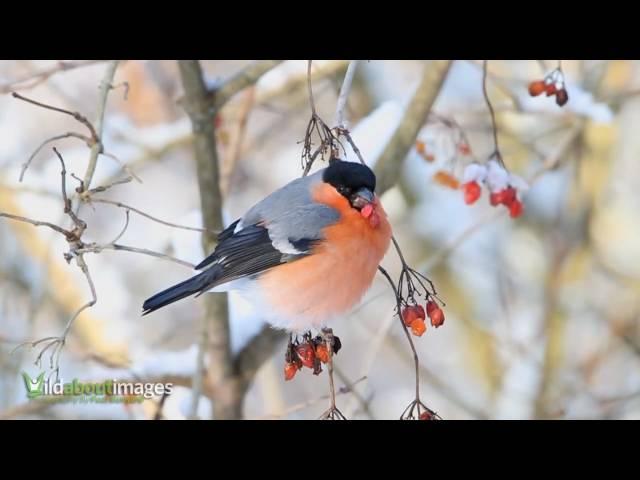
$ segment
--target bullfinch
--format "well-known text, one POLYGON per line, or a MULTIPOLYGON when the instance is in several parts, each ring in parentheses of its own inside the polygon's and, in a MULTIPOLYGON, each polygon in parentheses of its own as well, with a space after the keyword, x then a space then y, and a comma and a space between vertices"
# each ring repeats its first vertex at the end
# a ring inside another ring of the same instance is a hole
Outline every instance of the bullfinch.
POLYGON ((346 313, 359 301, 371 285, 380 262, 388 249, 391 237, 391 228, 379 199, 375 194, 376 178, 372 170, 361 164, 334 159, 327 167, 311 175, 294 180, 266 197, 220 233, 216 249, 195 268, 202 272, 147 299, 142 307, 144 315, 191 295, 235 289, 248 299, 272 326, 294 332, 301 332, 326 326, 337 317, 346 313))

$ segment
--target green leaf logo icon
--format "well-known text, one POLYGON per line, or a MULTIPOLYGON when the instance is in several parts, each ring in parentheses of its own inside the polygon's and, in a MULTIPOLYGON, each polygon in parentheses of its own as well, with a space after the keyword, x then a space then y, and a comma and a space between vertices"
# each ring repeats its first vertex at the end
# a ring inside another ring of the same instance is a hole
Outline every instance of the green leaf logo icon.
POLYGON ((27 392, 27 396, 29 399, 33 399, 43 395, 44 379, 45 372, 43 372, 39 375, 35 381, 24 371, 22 374, 27 392))

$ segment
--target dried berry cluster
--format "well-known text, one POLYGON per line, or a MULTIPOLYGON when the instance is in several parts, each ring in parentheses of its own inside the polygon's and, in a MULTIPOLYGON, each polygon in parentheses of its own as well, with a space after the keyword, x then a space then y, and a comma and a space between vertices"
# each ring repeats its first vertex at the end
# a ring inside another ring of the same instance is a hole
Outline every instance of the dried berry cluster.
MULTIPOLYGON (((414 305, 409 305, 403 308, 402 313, 402 318, 405 325, 410 328, 413 334, 419 337, 423 335, 427 328, 425 321, 425 310, 421 305, 418 304, 414 305)), ((443 310, 432 300, 429 300, 426 305, 426 314, 429 318, 432 326, 437 328, 443 325, 445 319, 443 310)))
MULTIPOLYGON (((294 340, 290 340, 285 356, 284 376, 287 381, 293 379, 297 371, 305 367, 313 370, 314 375, 319 375, 322 371, 321 364, 328 362, 330 353, 324 339, 319 335, 313 338, 311 333, 305 333, 301 342, 297 338, 294 340)), ((333 342, 332 349, 334 354, 337 354, 341 347, 341 343, 339 337, 333 336, 333 342)))
POLYGON ((537 80, 530 83, 528 89, 531 96, 535 97, 540 95, 545 92, 547 96, 555 95, 556 104, 562 107, 567 103, 569 98, 565 85, 564 75, 560 69, 556 69, 545 76, 544 80, 537 80))
POLYGON ((480 198, 482 191, 481 185, 486 186, 490 193, 489 201, 492 206, 504 205, 509 211, 511 217, 515 218, 519 216, 523 213, 523 206, 521 198, 522 192, 526 191, 528 187, 527 183, 520 177, 509 172, 495 160, 491 160, 485 165, 474 163, 467 166, 464 172, 463 184, 462 187, 464 194, 465 203, 470 205, 476 202, 480 198))

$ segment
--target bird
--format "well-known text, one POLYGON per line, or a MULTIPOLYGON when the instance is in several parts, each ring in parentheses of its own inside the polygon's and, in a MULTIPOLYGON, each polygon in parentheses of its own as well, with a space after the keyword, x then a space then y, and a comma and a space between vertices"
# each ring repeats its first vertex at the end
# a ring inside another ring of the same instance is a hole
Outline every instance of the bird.
POLYGON ((195 267, 200 273, 149 298, 143 303, 143 316, 184 298, 210 292, 237 291, 248 300, 272 327, 292 332, 304 332, 327 327, 358 304, 373 282, 379 264, 389 248, 392 232, 386 213, 375 191, 377 177, 367 165, 333 158, 327 167, 307 176, 295 179, 267 196, 219 233, 215 250, 195 267))

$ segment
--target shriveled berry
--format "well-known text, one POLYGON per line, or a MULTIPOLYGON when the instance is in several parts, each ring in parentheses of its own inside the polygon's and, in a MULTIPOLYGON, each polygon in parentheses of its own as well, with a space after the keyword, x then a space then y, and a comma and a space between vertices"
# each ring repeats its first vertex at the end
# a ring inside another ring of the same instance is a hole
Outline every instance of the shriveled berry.
POLYGON ((296 346, 296 352, 302 364, 308 368, 313 368, 314 366, 315 353, 314 349, 312 345, 308 343, 304 343, 296 346))
POLYGON ((431 300, 427 302, 426 307, 426 314, 430 316, 432 311, 436 309, 437 308, 439 308, 436 302, 432 300, 431 300))
POLYGON ((430 315, 429 316, 431 323, 433 327, 437 328, 443 325, 445 319, 444 314, 444 313, 441 308, 437 307, 433 310, 432 310, 430 315))
POLYGON ((420 420, 432 420, 433 418, 433 414, 429 411, 425 411, 421 413, 419 417, 420 420))
POLYGON ((298 369, 296 365, 293 363, 286 363, 284 368, 284 372, 285 380, 288 381, 294 378, 295 375, 298 369))
POLYGON ((567 89, 562 89, 557 92, 556 97, 556 101, 557 105, 562 107, 563 106, 568 102, 568 94, 566 90, 567 89))
POLYGON ((546 93, 546 96, 550 96, 556 94, 557 90, 555 84, 553 83, 549 83, 551 84, 546 85, 545 89, 546 93))
POLYGON ((418 305, 413 306, 408 306, 403 309, 402 313, 402 317, 403 321, 406 326, 410 326, 415 320, 420 319, 425 319, 425 312, 422 306, 418 305))
POLYGON ((325 344, 321 344, 317 346, 316 347, 315 356, 323 363, 327 363, 329 360, 329 352, 327 347, 325 344))

